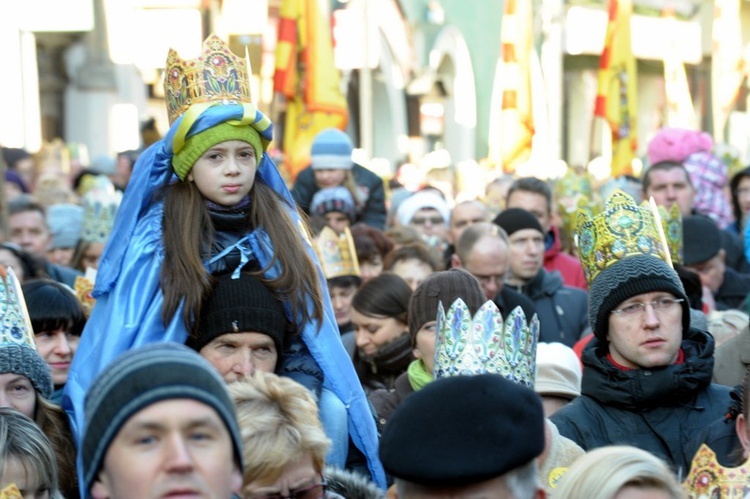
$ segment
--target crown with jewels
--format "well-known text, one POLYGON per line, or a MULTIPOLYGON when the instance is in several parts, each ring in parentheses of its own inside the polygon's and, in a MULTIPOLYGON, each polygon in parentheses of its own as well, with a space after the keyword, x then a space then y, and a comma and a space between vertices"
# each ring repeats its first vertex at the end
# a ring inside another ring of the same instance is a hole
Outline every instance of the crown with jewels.
MULTIPOLYGON (((672 263, 676 265, 682 264, 683 260, 683 236, 682 217, 678 206, 675 202, 669 210, 662 206, 658 206, 659 215, 664 235, 672 263)), ((645 200, 641 206, 648 208, 648 204, 645 200)))
POLYGON ((555 199, 572 198, 582 195, 592 200, 593 196, 593 189, 590 178, 585 174, 579 174, 569 167, 564 176, 557 180, 554 186, 554 193, 555 199))
POLYGON ((122 193, 116 190, 110 180, 105 176, 97 176, 96 180, 83 197, 82 202, 84 210, 83 224, 81 240, 92 243, 97 242, 106 243, 113 228, 117 211, 122 198, 122 193))
POLYGON ((451 305, 446 315, 442 302, 438 304, 437 331, 434 370, 435 379, 452 376, 491 373, 499 374, 510 380, 534 390, 535 380, 536 348, 539 335, 539 320, 535 314, 528 324, 525 315, 520 307, 516 307, 504 321, 494 301, 488 301, 472 316, 466 304, 459 298, 451 305))
POLYGON ((356 251, 351 233, 349 229, 345 228, 343 233, 339 235, 331 227, 325 226, 315 240, 315 248, 323 270, 326 279, 345 276, 360 276, 360 271, 356 251))
POLYGON ((171 48, 167 56, 164 84, 168 115, 170 125, 194 104, 216 102, 228 104, 252 103, 248 65, 231 51, 225 42, 215 34, 211 34, 203 43, 201 55, 194 59, 184 60, 171 48))
POLYGON ((94 270, 89 268, 85 276, 76 276, 74 283, 74 292, 83 308, 86 318, 90 317, 91 313, 96 302, 96 300, 92 295, 94 284, 94 280, 89 276, 89 271, 94 270))
POLYGON ((575 204, 572 207, 564 205, 558 201, 558 210, 562 223, 562 234, 563 239, 562 244, 567 249, 573 249, 575 245, 575 236, 577 232, 577 213, 582 210, 588 212, 591 217, 597 211, 597 203, 587 196, 581 195, 576 198, 575 204))
POLYGON ((0 345, 23 345, 36 350, 33 328, 27 310, 20 283, 11 267, 0 266, 0 345))
POLYGON ((683 483, 683 487, 689 499, 708 499, 712 498, 733 499, 743 499, 750 495, 750 460, 735 468, 725 468, 719 464, 714 453, 706 444, 702 444, 698 451, 693 458, 689 474, 683 483))
POLYGON ((593 217, 584 210, 579 210, 576 217, 578 254, 589 286, 602 270, 623 259, 631 256, 647 254, 656 256, 671 265, 671 261, 656 207, 652 202, 650 208, 639 206, 630 195, 620 190, 615 190, 607 200, 602 212, 593 217))

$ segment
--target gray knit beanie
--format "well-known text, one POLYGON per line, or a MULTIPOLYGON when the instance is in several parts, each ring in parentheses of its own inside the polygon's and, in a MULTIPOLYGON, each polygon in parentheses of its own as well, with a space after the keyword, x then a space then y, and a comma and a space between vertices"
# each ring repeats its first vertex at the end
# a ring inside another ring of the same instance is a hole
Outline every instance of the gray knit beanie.
POLYGON ((0 374, 10 373, 24 376, 28 378, 40 396, 45 399, 49 399, 54 389, 53 380, 49 366, 46 362, 40 355, 34 347, 24 343, 0 343, 0 374))
POLYGON ((85 403, 85 425, 81 448, 85 486, 89 492, 104 461, 108 448, 124 424, 140 410, 160 401, 185 398, 198 401, 212 407, 223 421, 230 435, 233 444, 236 463, 242 468, 242 441, 237 422, 233 403, 224 382, 213 366, 195 352, 181 344, 173 343, 158 343, 131 350, 121 355, 99 374, 87 393, 85 403))
POLYGON ((604 269, 600 274, 595 277, 589 288, 589 321, 595 336, 604 343, 608 334, 609 316, 612 310, 625 300, 640 294, 661 291, 672 293, 676 298, 685 300, 681 303, 683 310, 682 318, 684 331, 690 327, 690 309, 688 300, 681 282, 675 270, 662 260, 652 255, 635 255, 621 260, 604 269))
POLYGON ((438 308, 438 303, 442 302, 446 311, 457 298, 461 298, 473 314, 487 301, 479 283, 473 275, 462 269, 455 268, 445 271, 436 272, 428 276, 415 290, 410 298, 408 314, 409 330, 413 345, 416 340, 416 334, 425 323, 437 320, 438 308))

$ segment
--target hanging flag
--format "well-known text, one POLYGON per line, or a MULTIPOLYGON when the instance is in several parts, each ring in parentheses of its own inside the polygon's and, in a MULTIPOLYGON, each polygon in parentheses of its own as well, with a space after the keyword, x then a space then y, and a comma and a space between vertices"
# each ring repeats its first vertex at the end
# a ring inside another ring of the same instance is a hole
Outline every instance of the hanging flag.
POLYGON ((600 58, 598 77, 598 86, 594 114, 605 119, 610 129, 612 140, 612 151, 611 176, 615 177, 627 174, 633 175, 632 161, 635 157, 637 146, 637 81, 636 62, 631 49, 630 21, 632 10, 632 0, 608 0, 608 23, 603 51, 600 58))
POLYGON ((694 130, 698 129, 698 120, 694 108, 684 65, 679 54, 679 38, 675 32, 676 23, 674 8, 669 7, 662 10, 662 17, 665 21, 665 29, 670 31, 668 52, 663 60, 664 66, 666 104, 666 126, 694 130))
POLYGON ((743 56, 743 48, 741 30, 740 0, 714 0, 714 15, 712 27, 712 59, 711 74, 713 125, 714 138, 717 143, 725 142, 724 131, 728 117, 736 101, 741 84, 747 74, 748 68, 743 56))
POLYGON ((274 90, 284 96, 287 102, 283 136, 284 166, 287 176, 291 180, 310 163, 310 148, 317 133, 327 128, 345 129, 348 121, 348 113, 346 99, 340 88, 340 74, 334 64, 330 25, 320 11, 317 0, 281 0, 274 80, 274 90))
POLYGON ((501 55, 496 74, 495 80, 500 98, 500 106, 499 121, 494 138, 490 142, 490 157, 496 159, 505 172, 514 173, 518 166, 529 160, 531 153, 534 128, 531 81, 531 58, 536 56, 532 39, 532 3, 527 0, 506 0, 501 26, 501 55))

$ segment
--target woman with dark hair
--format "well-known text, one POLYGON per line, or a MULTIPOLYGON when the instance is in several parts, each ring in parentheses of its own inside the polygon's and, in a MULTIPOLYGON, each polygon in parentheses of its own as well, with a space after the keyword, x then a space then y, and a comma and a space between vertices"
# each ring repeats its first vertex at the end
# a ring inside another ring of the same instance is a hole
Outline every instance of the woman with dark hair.
POLYGON ((394 243, 384 232, 363 223, 357 223, 351 227, 351 233, 353 238, 359 264, 362 281, 364 283, 377 276, 383 271, 383 263, 385 256, 394 248, 394 243))
POLYGON ((351 315, 354 331, 343 336, 342 340, 350 353, 357 373, 366 393, 380 388, 393 389, 396 378, 406 370, 410 362, 414 359, 408 325, 408 306, 412 291, 408 284, 399 276, 391 273, 384 273, 362 285, 353 298, 351 315))
POLYGON ((49 366, 52 374, 55 390, 50 398, 53 403, 61 404, 63 389, 68 377, 68 373, 82 332, 86 322, 86 318, 82 304, 73 292, 65 285, 49 279, 34 279, 23 283, 22 288, 35 337, 35 342, 39 353, 49 366))
POLYGON ((727 226, 727 230, 743 237, 748 215, 750 212, 750 166, 734 174, 730 183, 732 208, 734 216, 734 221, 727 226))
POLYGON ((28 252, 16 244, 11 242, 0 243, 0 265, 13 268, 17 278, 22 282, 27 280, 45 276, 41 263, 28 252))

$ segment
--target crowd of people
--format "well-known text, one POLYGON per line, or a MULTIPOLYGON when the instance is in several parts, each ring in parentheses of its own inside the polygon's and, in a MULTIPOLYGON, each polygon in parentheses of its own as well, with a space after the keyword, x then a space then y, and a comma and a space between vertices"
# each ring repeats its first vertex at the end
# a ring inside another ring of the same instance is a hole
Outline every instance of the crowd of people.
POLYGON ((698 131, 663 128, 648 145, 648 163, 640 178, 621 177, 599 184, 574 168, 558 180, 502 175, 487 183, 486 197, 462 201, 427 180, 417 190, 383 179, 352 160, 353 142, 345 132, 331 128, 318 133, 312 145, 310 166, 289 183, 268 154, 274 125, 251 101, 246 63, 212 34, 198 59, 184 61, 174 50, 168 54, 165 91, 170 127, 165 136, 142 150, 80 171, 39 167, 25 151, 5 149, 7 214, 0 251, 0 493, 5 497, 113 499, 180 496, 261 499, 480 497, 524 499, 738 497, 750 488, 750 370, 750 223, 750 172, 716 156, 712 139, 698 131))

